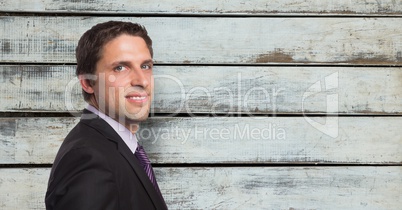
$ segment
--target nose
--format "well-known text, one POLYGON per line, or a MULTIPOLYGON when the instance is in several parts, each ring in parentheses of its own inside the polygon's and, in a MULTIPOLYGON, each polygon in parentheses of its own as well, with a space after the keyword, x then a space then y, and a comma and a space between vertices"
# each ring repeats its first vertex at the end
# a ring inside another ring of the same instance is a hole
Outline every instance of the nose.
POLYGON ((131 80, 131 85, 134 86, 138 86, 144 88, 144 89, 148 87, 150 83, 149 79, 147 76, 147 75, 144 70, 139 67, 135 68, 134 69, 130 74, 131 80))

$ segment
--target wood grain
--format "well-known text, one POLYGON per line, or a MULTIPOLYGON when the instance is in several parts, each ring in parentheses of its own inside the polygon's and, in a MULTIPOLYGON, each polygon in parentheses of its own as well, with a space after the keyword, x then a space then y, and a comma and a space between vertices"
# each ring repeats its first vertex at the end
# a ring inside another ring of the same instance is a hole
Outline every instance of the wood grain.
MULTIPOLYGON (((228 168, 167 168, 155 168, 155 170, 159 185, 167 203, 169 209, 330 209, 374 209, 384 209, 394 210, 400 209, 402 180, 402 167, 266 167, 258 168, 252 167, 228 168)), ((29 169, 0 169, 0 206, 4 209, 44 209, 44 196, 50 171, 46 168, 33 168, 29 169)))
POLYGON ((391 0, 361 1, 339 0, 335 1, 331 0, 322 0, 318 1, 312 0, 290 0, 272 1, 260 0, 246 1, 238 0, 224 1, 206 0, 202 1, 188 0, 175 0, 177 1, 161 0, 157 1, 151 0, 137 0, 134 5, 131 0, 121 0, 117 1, 109 0, 99 0, 95 3, 87 0, 22 0, 4 1, 0 1, 0 10, 4 12, 34 12, 49 13, 110 14, 158 14, 162 15, 167 14, 204 15, 245 15, 249 16, 256 15, 270 15, 295 15, 299 16, 316 15, 346 15, 350 16, 355 15, 363 16, 376 15, 384 16, 385 15, 401 15, 402 11, 402 2, 391 0))
POLYGON ((67 17, 25 16, 2 16, 0 20, 0 24, 3 30, 0 31, 0 60, 3 62, 75 63, 74 53, 77 41, 84 32, 97 23, 112 20, 118 20, 138 22, 146 26, 154 42, 155 59, 157 63, 174 64, 309 64, 326 64, 335 65, 339 64, 366 65, 400 65, 402 61, 401 57, 402 23, 402 18, 265 18, 191 17, 83 17, 71 16, 67 17))
POLYGON ((64 138, 79 120, 76 112, 85 107, 75 75, 75 49, 78 39, 88 29, 99 22, 118 20, 138 22, 146 26, 154 42, 156 90, 150 119, 142 124, 137 136, 146 149, 155 169, 158 181, 170 209, 374 209, 400 209, 402 189, 402 68, 393 66, 402 66, 402 2, 393 0, 371 0, 361 1, 339 0, 226 1, 162 0, 136 0, 135 4, 129 0, 44 0, 0 0, 0 111, 7 116, 17 112, 24 114, 71 112, 77 117, 46 117, 36 118, 0 117, 0 209, 45 209, 44 198, 50 169, 37 164, 51 164, 64 138), (176 113, 187 113, 190 117, 185 117, 176 113), (154 116, 166 113, 167 117, 154 116))
MULTIPOLYGON (((148 155, 153 163, 198 163, 202 164, 241 163, 253 164, 266 163, 305 164, 310 163, 344 164, 402 164, 402 132, 400 128, 402 117, 331 117, 327 118, 317 117, 254 117, 205 117, 183 118, 158 117, 150 119, 142 124, 137 136, 147 150, 148 155), (328 121, 327 125, 322 128, 306 121, 309 119, 322 124, 328 121)), ((52 163, 60 145, 67 134, 78 121, 78 118, 0 118, 0 164, 47 164, 52 163)))
MULTIPOLYGON (((376 68, 362 67, 358 68, 336 67, 258 67, 178 66, 156 66, 154 70, 155 84, 155 90, 152 113, 187 113, 195 115, 202 113, 221 114, 234 113, 251 114, 281 114, 288 113, 292 114, 311 113, 372 114, 383 114, 400 115, 402 111, 402 68, 376 68), (328 95, 334 95, 338 97, 328 105, 328 95), (329 81, 334 83, 331 87, 329 81)), ((8 112, 22 111, 27 112, 58 112, 81 111, 85 106, 81 93, 81 88, 74 74, 76 66, 0 66, 0 110, 8 112)))

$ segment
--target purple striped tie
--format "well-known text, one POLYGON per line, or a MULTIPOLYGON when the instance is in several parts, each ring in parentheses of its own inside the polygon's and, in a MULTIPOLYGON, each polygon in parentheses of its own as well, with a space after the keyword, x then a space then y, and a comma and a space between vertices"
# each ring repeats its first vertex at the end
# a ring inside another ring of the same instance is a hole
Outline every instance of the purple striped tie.
POLYGON ((140 163, 143 167, 150 180, 154 187, 156 191, 157 191, 161 198, 163 198, 161 194, 160 190, 156 181, 152 167, 148 158, 142 146, 138 144, 135 154, 136 158, 138 159, 140 163))

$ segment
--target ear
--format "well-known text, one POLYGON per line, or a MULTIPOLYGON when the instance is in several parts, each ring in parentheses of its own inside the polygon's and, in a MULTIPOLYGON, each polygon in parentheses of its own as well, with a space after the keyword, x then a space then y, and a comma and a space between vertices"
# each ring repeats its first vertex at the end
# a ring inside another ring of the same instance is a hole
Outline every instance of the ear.
POLYGON ((82 89, 86 92, 90 94, 93 94, 94 92, 94 90, 90 83, 89 79, 85 78, 85 76, 83 75, 79 75, 78 77, 80 81, 80 83, 82 87, 82 89))

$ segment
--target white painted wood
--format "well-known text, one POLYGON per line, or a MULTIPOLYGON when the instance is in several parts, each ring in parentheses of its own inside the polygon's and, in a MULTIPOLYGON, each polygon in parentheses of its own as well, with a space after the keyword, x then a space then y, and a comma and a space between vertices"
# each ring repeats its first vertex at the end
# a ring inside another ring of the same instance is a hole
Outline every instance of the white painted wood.
POLYGON ((156 119, 143 124, 137 136, 143 143, 155 162, 162 163, 222 163, 325 163, 333 164, 350 163, 402 163, 402 132, 400 128, 402 121, 401 117, 367 117, 321 118, 317 117, 308 119, 321 123, 327 122, 325 129, 308 123, 307 118, 295 117, 272 117, 214 118, 198 118, 156 119))
POLYGON ((23 209, 27 210, 40 209, 45 209, 44 199, 47 187, 47 183, 50 173, 50 169, 46 168, 36 168, 28 169, 30 168, 14 169, 0 168, 0 203, 1 209, 8 210, 12 210, 23 209))
MULTIPOLYGON (((269 163, 313 163, 346 164, 365 163, 374 164, 393 164, 402 162, 402 117, 332 117, 327 119, 319 117, 306 118, 300 117, 212 117, 178 118, 159 117, 150 119, 142 124, 137 136, 146 149, 151 160, 155 163, 269 163), (309 119, 323 124, 327 120, 328 124, 322 128, 307 121, 309 119)), ((47 164, 52 163, 60 145, 67 134, 78 121, 78 118, 0 118, 0 164, 47 164)))
POLYGON ((0 20, 0 26, 4 29, 0 31, 0 61, 5 62, 42 62, 51 63, 58 62, 75 63, 74 53, 77 41, 84 32, 97 23, 112 20, 120 20, 138 22, 147 27, 154 42, 155 59, 158 63, 181 64, 275 64, 279 63, 292 64, 332 64, 383 65, 398 65, 402 63, 401 53, 402 27, 402 18, 240 18, 210 17, 206 18, 184 17, 78 17, 75 16, 59 17, 2 16, 0 20))
POLYGON ((388 167, 384 168, 374 167, 364 167, 306 168, 302 167, 298 168, 291 167, 281 168, 218 168, 172 169, 160 176, 162 193, 167 196, 169 206, 173 209, 192 209, 196 208, 203 209, 335 209, 399 209, 401 201, 402 171, 400 167, 388 167))
MULTIPOLYGON (((153 163, 165 164, 245 164, 245 167, 165 167, 155 168, 160 186, 171 209, 400 209, 402 189, 402 166, 376 167, 367 166, 343 167, 254 167, 262 163, 289 164, 325 163, 330 164, 400 164, 402 160, 402 118, 398 116, 402 113, 402 72, 400 68, 382 67, 375 68, 315 67, 303 67, 183 66, 189 64, 264 64, 313 65, 319 64, 338 65, 401 65, 402 18, 381 18, 380 16, 402 16, 402 3, 394 0, 370 0, 364 1, 334 0, 232 1, 150 1, 138 0, 135 4, 127 0, 114 1, 60 0, 0 0, 0 12, 66 13, 77 14, 113 14, 115 17, 68 16, 0 16, 0 62, 5 63, 75 63, 74 52, 77 41, 83 32, 96 23, 111 20, 122 20, 138 22, 146 26, 154 41, 155 59, 158 64, 181 64, 182 66, 155 66, 156 89, 153 113, 205 113, 296 114, 300 117, 165 117, 153 118, 142 125, 138 135, 153 163), (387 117, 303 117, 303 113, 318 113, 370 115, 383 114, 387 117), (121 14, 158 15, 147 17, 116 17, 121 14), (184 14, 192 17, 161 17, 161 15, 184 14), (225 15, 249 16, 249 18, 230 18, 225 15), (197 16, 220 15, 224 17, 197 18, 197 16), (360 18, 346 18, 341 15, 360 16, 360 18), (337 96, 339 106, 332 105, 337 96), (263 91, 268 91, 269 98, 264 97, 263 91), (313 95, 323 88, 330 89, 313 95), (287 15, 308 18, 292 18, 287 15), (338 18, 326 18, 327 14, 338 18)), ((50 168, 4 168, 8 164, 51 164, 64 137, 77 122, 78 118, 0 118, 0 184, 0 209, 44 209, 43 201, 50 168)), ((74 66, 0 66, 0 112, 66 112, 65 92, 69 84, 74 84, 74 66)), ((84 107, 79 88, 74 85, 71 106, 74 111, 84 107)))
MULTIPOLYGON (((400 210, 402 182, 402 167, 276 167, 204 168, 167 168, 155 168, 157 179, 169 209, 326 209, 330 210, 346 209, 379 210, 377 209, 400 210)), ((50 171, 48 168, 34 168, 30 169, 0 169, 0 206, 4 209, 44 209, 44 196, 50 171)))
MULTIPOLYGON (((152 113, 188 113, 192 114, 203 113, 219 114, 226 113, 258 114, 267 113, 276 114, 283 113, 331 113, 354 114, 402 114, 402 68, 372 68, 362 67, 358 68, 334 67, 236 67, 156 66, 154 70, 155 80, 155 90, 152 113), (334 95, 338 97, 338 106, 336 100, 327 106, 327 95, 334 95), (318 84, 317 92, 312 92, 312 88, 318 84), (330 86, 329 80, 333 81, 334 85, 330 86), (309 91, 316 94, 309 95, 309 91)), ((75 76, 75 66, 0 66, 0 110, 8 112, 19 111, 31 112, 42 111, 56 112, 81 111, 85 106, 81 93, 81 88, 75 76)))
POLYGON ((75 125, 80 120, 77 118, 1 118, 0 123, 0 158, 2 163, 12 163, 16 164, 25 163, 52 163, 61 144, 67 134, 75 125))
POLYGON ((117 1, 109 0, 97 0, 96 3, 88 0, 76 0, 72 1, 60 0, 15 0, 11 1, 3 0, 0 3, 0 11, 11 12, 35 12, 58 13, 58 12, 69 13, 127 14, 177 14, 200 15, 301 15, 299 16, 309 15, 401 15, 402 5, 401 1, 389 0, 371 0, 361 1, 339 0, 322 0, 318 1, 314 0, 270 0, 272 1, 260 0, 247 1, 239 0, 224 1, 208 0, 199 1, 193 0, 178 0, 174 1, 164 0, 155 1, 151 0, 138 0, 134 3, 129 0, 121 0, 117 1))

